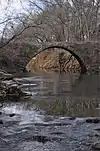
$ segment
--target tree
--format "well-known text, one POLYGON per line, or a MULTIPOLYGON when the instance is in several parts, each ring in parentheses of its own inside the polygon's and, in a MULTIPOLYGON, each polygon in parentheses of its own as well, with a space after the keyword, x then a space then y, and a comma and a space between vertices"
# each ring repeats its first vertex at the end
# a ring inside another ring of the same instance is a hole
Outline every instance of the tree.
POLYGON ((41 0, 35 1, 33 0, 29 0, 29 8, 28 15, 29 13, 28 23, 30 19, 31 24, 37 26, 28 30, 27 30, 24 36, 31 30, 31 40, 32 40, 36 42, 40 42, 65 41, 72 41, 70 42, 77 41, 89 41, 91 40, 98 39, 98 31, 97 33, 99 26, 100 19, 99 21, 100 13, 99 15, 100 5, 100 1, 98 0, 51 0, 41 0), (40 24, 38 26, 38 23, 42 23, 40 24))
MULTIPOLYGON (((0 18, 0 48, 1 48, 5 46, 16 38, 20 35, 27 29, 30 27, 29 24, 25 24, 25 17, 27 13, 24 11, 22 7, 21 6, 21 11, 18 10, 18 13, 17 11, 13 6, 16 1, 17 0, 5 0, 3 4, 1 4, 0 10, 1 8, 1 13, 3 14, 0 18), (23 24, 23 26, 21 26, 19 30, 18 29, 16 33, 16 30, 19 24, 20 25, 23 24)), ((22 1, 20 1, 21 3, 22 6, 22 1)))
MULTIPOLYGON (((0 48, 9 43, 10 41, 15 40, 20 41, 20 40, 24 41, 28 41, 32 43, 51 42, 57 41, 58 42, 64 41, 66 42, 85 41, 98 40, 100 36, 100 12, 100 1, 98 0, 37 0, 26 0, 23 2, 23 0, 20 0, 22 6, 23 12, 24 13, 19 13, 19 12, 15 14, 11 13, 4 18, 1 22, 2 27, 3 27, 0 32, 1 33, 1 37, 0 48), (24 2, 27 3, 27 7, 23 7, 24 2)), ((9 8, 12 2, 13 1, 10 1, 9 5, 6 6, 11 10, 10 8, 9 8)))

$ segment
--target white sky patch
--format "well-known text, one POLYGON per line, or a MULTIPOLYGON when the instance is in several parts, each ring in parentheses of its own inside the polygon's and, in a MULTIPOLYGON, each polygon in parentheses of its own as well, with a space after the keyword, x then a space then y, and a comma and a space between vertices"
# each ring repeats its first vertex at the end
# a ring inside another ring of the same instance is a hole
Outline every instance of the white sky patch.
POLYGON ((17 15, 16 14, 25 12, 26 4, 27 6, 26 2, 22 2, 22 4, 20 0, 10 0, 12 1, 6 0, 0 0, 0 20, 4 18, 13 14, 13 15, 17 15))
POLYGON ((0 0, 0 30, 2 33, 2 30, 4 27, 6 23, 7 22, 3 23, 2 22, 7 20, 9 18, 13 18, 17 16, 18 17, 20 17, 20 15, 25 13, 26 15, 28 7, 26 0, 0 0))

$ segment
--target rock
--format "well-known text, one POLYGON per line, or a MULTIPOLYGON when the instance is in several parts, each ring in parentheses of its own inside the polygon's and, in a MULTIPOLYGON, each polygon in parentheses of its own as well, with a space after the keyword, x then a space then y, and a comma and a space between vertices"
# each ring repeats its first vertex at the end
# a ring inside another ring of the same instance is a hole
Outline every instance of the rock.
POLYGON ((0 115, 2 115, 2 112, 0 112, 0 115))
POLYGON ((100 127, 95 129, 96 131, 100 131, 100 127))
POLYGON ((1 109, 3 107, 3 103, 1 103, 0 106, 1 109))
POLYGON ((14 79, 12 80, 6 80, 2 81, 2 83, 5 87, 7 85, 10 86, 18 86, 23 85, 16 80, 14 79))
POLYGON ((64 136, 64 133, 62 132, 53 132, 49 134, 54 135, 62 135, 63 134, 64 136))
POLYGON ((15 97, 15 96, 17 97, 13 99, 16 99, 18 97, 25 95, 24 91, 23 93, 20 87, 19 89, 17 86, 10 86, 6 85, 4 88, 4 85, 1 89, 0 87, 0 96, 1 98, 10 97, 15 97))
POLYGON ((12 80, 14 78, 12 74, 8 74, 8 73, 1 71, 0 72, 0 80, 12 80))
POLYGON ((23 91, 22 93, 21 89, 17 88, 17 86, 10 86, 12 87, 7 87, 9 88, 5 89, 6 95, 15 95, 19 96, 23 95, 23 91))
POLYGON ((12 117, 16 115, 17 114, 13 113, 8 115, 10 116, 11 117, 12 117))
POLYGON ((57 141, 57 142, 62 140, 64 138, 60 137, 56 136, 58 137, 45 136, 39 135, 34 135, 33 138, 34 141, 40 142, 44 144, 45 143, 49 141, 49 142, 53 141, 57 141))
POLYGON ((19 97, 25 95, 25 92, 24 94, 19 86, 19 82, 16 80, 14 78, 12 74, 9 74, 5 72, 0 70, 0 78, 1 82, 0 87, 0 97, 4 98, 8 96, 15 97, 13 96, 19 97))
POLYGON ((69 120, 75 120, 77 118, 75 117, 69 117, 69 120))
POLYGON ((100 151, 100 141, 95 142, 92 146, 92 149, 100 151))
POLYGON ((100 137, 100 135, 98 134, 96 134, 93 136, 100 137))
POLYGON ((44 144, 45 143, 48 141, 51 141, 50 138, 46 137, 48 136, 35 135, 34 134, 33 139, 34 141, 41 142, 44 144))
POLYGON ((0 124, 3 124, 3 122, 4 121, 0 120, 0 124))
POLYGON ((91 119, 86 119, 86 122, 89 123, 95 123, 95 124, 100 122, 100 119, 96 118, 89 118, 91 119))

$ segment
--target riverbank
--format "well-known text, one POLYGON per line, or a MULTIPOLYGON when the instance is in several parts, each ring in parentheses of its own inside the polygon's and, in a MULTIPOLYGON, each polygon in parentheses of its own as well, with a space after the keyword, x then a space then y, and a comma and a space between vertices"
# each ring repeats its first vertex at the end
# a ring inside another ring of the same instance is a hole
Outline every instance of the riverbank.
POLYGON ((12 98, 16 98, 16 100, 23 96, 25 96, 25 94, 21 89, 21 84, 15 79, 13 75, 6 72, 2 70, 0 70, 0 100, 2 101, 6 99, 8 99, 8 100, 12 98))

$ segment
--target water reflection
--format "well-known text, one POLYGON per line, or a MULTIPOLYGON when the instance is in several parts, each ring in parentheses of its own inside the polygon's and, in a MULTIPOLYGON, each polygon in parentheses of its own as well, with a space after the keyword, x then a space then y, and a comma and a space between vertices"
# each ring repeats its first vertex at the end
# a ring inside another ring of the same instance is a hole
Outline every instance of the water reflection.
MULTIPOLYGON (((8 115, 13 114, 11 113, 15 114, 14 118, 14 120, 19 121, 20 121, 20 125, 24 124, 35 123, 39 123, 43 122, 44 118, 44 115, 40 113, 43 113, 39 111, 41 110, 37 110, 36 108, 37 108, 35 104, 32 104, 31 108, 28 109, 29 105, 27 102, 23 102, 15 103, 8 102, 7 105, 6 103, 2 110, 3 114, 8 115)), ((6 121, 13 120, 13 117, 12 119, 7 117, 6 121)))
POLYGON ((81 99, 70 98, 72 99, 63 100, 65 99, 61 100, 46 100, 42 102, 41 101, 37 101, 35 102, 38 108, 40 108, 46 111, 47 114, 53 115, 68 116, 76 116, 80 117, 93 116, 99 116, 99 110, 97 109, 99 106, 98 102, 97 100, 93 100, 89 99, 91 100, 86 99, 84 100, 83 98, 83 101, 81 97, 81 99))
POLYGON ((71 116, 82 116, 80 117, 89 116, 100 116, 99 103, 100 105, 100 77, 98 76, 87 76, 85 75, 79 78, 79 75, 61 74, 54 73, 50 74, 49 74, 41 73, 43 74, 33 75, 30 77, 20 78, 18 79, 23 85, 22 89, 26 92, 30 93, 33 95, 31 97, 18 100, 20 102, 20 106, 26 110, 32 110, 36 112, 41 110, 43 114, 50 115, 71 116))
POLYGON ((81 77, 84 79, 81 79, 75 87, 75 89, 73 89, 73 95, 76 96, 89 97, 94 98, 98 98, 99 100, 100 96, 100 76, 95 75, 93 76, 85 76, 81 77))

